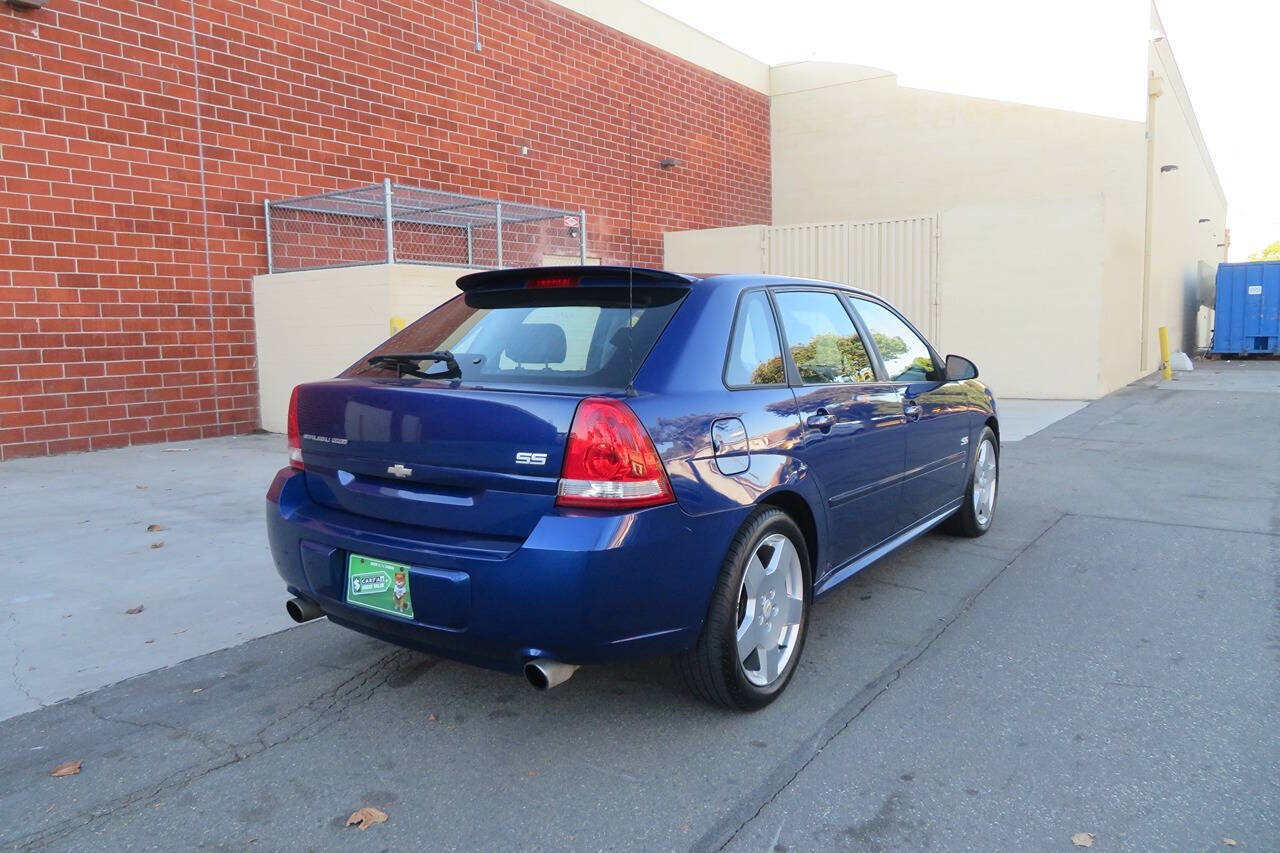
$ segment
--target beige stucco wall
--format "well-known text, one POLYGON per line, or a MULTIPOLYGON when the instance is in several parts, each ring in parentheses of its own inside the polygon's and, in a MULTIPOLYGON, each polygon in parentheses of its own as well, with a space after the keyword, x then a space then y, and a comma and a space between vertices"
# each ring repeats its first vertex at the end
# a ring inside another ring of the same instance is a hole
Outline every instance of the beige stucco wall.
POLYGON ((941 347, 970 352, 1004 394, 1049 398, 1095 397, 1137 378, 1144 227, 1145 161, 1144 125, 1139 122, 902 87, 891 73, 871 69, 806 63, 774 69, 773 128, 774 224, 848 218, 884 218, 929 208, 939 211, 941 347), (1031 359, 1023 341, 1043 341, 1057 349, 1040 354, 1053 370, 1027 369, 1031 359), (1015 325, 993 327, 982 318, 1012 306, 1015 325))
POLYGON ((673 271, 697 274, 734 273, 762 273, 766 271, 765 238, 765 225, 750 225, 681 232, 664 233, 664 268, 673 271))
POLYGON ((997 395, 1016 398, 1085 399, 1099 395, 1099 315, 1104 277, 1103 244, 1105 202, 1100 193, 1070 198, 1022 201, 1000 201, 947 208, 939 215, 939 242, 941 334, 935 344, 943 353, 955 352, 972 359, 997 395), (1044 241, 1046 223, 1052 223, 1053 247, 1047 251, 1044 241))
POLYGON ((1003 201, 952 207, 938 215, 937 266, 919 240, 886 239, 893 222, 880 222, 871 246, 847 239, 852 222, 790 227, 725 228, 666 234, 666 268, 687 271, 773 272, 843 281, 876 292, 893 302, 922 329, 939 328, 933 342, 944 352, 955 352, 972 358, 998 393, 1013 397, 1077 399, 1097 396, 1104 270, 1105 199, 1099 194, 1034 201, 1003 201), (787 241, 786 232, 821 231, 826 238, 787 241), (1055 246, 1048 252, 1043 245, 1044 223, 1053 223, 1055 246), (934 290, 929 270, 938 271, 942 283, 934 290), (870 251, 875 258, 854 258, 859 251, 870 251), (808 255, 792 242, 817 250, 808 255), (929 308, 936 291, 938 304, 929 308))
POLYGON ((1129 165, 1112 156, 1118 147, 1143 144, 1141 123, 898 86, 896 76, 870 69, 813 63, 774 68, 779 87, 772 99, 773 224, 887 218, 910 212, 1005 200, 1028 201, 1099 191, 1129 165))
POLYGON ((1137 129, 1132 144, 1117 146, 1112 156, 1129 164, 1125 169, 1117 170, 1104 197, 1102 241, 1102 283, 1099 315, 1093 318, 1099 330, 1098 377, 1097 395, 1105 394, 1140 377, 1142 373, 1139 362, 1144 229, 1145 165, 1145 147, 1142 129, 1137 129))
POLYGON ((332 377, 389 337, 392 317, 401 317, 410 322, 456 294, 456 278, 473 270, 410 264, 394 264, 303 271, 254 276, 253 288, 262 428, 272 432, 285 432, 289 395, 296 384, 332 377))
POLYGON ((1155 150, 1153 182, 1150 329, 1147 351, 1148 367, 1153 370, 1159 365, 1158 338, 1154 330, 1163 324, 1169 327, 1171 345, 1176 349, 1192 349, 1196 344, 1196 319, 1203 268, 1206 275, 1226 256, 1217 244, 1225 241, 1226 201, 1168 42, 1163 39, 1152 44, 1148 53, 1152 72, 1158 77, 1162 93, 1155 99, 1155 150), (1178 170, 1160 173, 1160 166, 1176 165, 1178 170))

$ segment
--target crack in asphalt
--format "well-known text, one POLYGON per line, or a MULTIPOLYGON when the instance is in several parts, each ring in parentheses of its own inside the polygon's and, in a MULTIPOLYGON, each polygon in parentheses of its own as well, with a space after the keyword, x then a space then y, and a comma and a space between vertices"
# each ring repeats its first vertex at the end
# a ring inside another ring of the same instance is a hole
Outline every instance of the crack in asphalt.
POLYGON ((402 667, 408 651, 398 648, 385 654, 329 689, 294 707, 258 730, 243 743, 233 743, 158 721, 141 723, 117 719, 106 715, 90 703, 84 703, 91 716, 103 722, 145 729, 154 727, 176 732, 211 752, 212 756, 208 761, 187 766, 174 771, 159 781, 133 790, 101 805, 68 817, 54 825, 22 837, 5 841, 18 849, 31 849, 49 844, 90 825, 166 793, 178 791, 215 772, 240 763, 283 745, 308 740, 321 734, 342 719, 345 713, 369 700, 382 685, 402 667), (307 719, 273 737, 267 734, 300 713, 308 713, 307 719))
POLYGON ((37 706, 34 710, 44 709, 47 705, 33 695, 22 680, 18 673, 25 647, 19 643, 16 630, 17 622, 15 613, 11 610, 8 614, 6 635, 13 650, 13 662, 10 669, 11 680, 20 693, 37 706))
POLYGON ((1072 517, 1105 521, 1111 521, 1162 526, 1183 529, 1201 530, 1234 534, 1253 535, 1276 538, 1280 538, 1280 525, 1271 531, 1251 529, 1235 528, 1189 523, 1181 521, 1168 521, 1147 518, 1127 517, 1082 513, 1066 513, 1072 517))
POLYGON ((216 756, 221 755, 229 749, 234 748, 233 744, 219 739, 214 736, 155 720, 144 722, 139 722, 111 717, 101 711, 90 702, 86 702, 85 706, 90 715, 103 722, 110 724, 119 724, 142 730, 157 728, 173 732, 203 747, 216 756))
POLYGON ((781 784, 774 785, 748 818, 740 821, 725 837, 723 821, 702 836, 690 849, 723 851, 733 842, 742 830, 758 818, 796 780, 833 740, 845 732, 861 715, 901 677, 904 671, 924 655, 964 613, 970 610, 981 595, 1030 549, 1072 513, 1063 512, 1053 521, 1015 553, 1013 557, 974 592, 967 596, 947 618, 939 621, 938 630, 885 670, 839 711, 830 718, 817 737, 798 748, 791 755, 800 762, 781 784))

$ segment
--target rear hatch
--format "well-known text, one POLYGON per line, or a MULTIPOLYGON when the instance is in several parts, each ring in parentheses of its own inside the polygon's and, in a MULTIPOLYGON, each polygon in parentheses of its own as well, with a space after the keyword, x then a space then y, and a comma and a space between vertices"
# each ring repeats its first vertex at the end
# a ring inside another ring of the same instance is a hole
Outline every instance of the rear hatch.
POLYGON ((479 539, 524 539, 542 515, 552 511, 568 433, 579 401, 587 395, 620 396, 688 291, 688 279, 659 272, 660 280, 627 282, 625 274, 605 268, 588 280, 574 267, 571 274, 553 269, 476 274, 459 281, 467 291, 424 316, 333 380, 302 385, 297 391, 297 422, 309 493, 316 502, 354 514, 479 539))

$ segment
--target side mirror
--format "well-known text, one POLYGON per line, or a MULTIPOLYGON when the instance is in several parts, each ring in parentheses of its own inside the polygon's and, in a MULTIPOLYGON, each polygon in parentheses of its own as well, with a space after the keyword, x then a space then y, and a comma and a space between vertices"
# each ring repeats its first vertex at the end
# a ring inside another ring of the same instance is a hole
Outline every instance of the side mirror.
POLYGON ((973 362, 961 356, 951 354, 946 357, 946 377, 948 381, 966 380, 978 378, 978 369, 973 362))

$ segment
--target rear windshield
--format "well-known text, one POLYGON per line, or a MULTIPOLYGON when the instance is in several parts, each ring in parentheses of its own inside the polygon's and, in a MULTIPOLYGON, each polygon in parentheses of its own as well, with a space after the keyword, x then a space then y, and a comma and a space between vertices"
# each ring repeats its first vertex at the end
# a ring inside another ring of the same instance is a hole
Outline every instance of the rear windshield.
MULTIPOLYGON (((399 369, 393 364, 370 365, 367 358, 374 356, 447 350, 452 353, 465 381, 471 384, 508 385, 568 385, 618 390, 626 387, 689 290, 675 287, 634 288, 630 306, 627 287, 583 287, 505 291, 473 292, 460 295, 420 318, 341 374, 346 377, 396 377, 399 369)), ((446 363, 425 361, 413 368, 429 376, 448 371, 446 363)))

